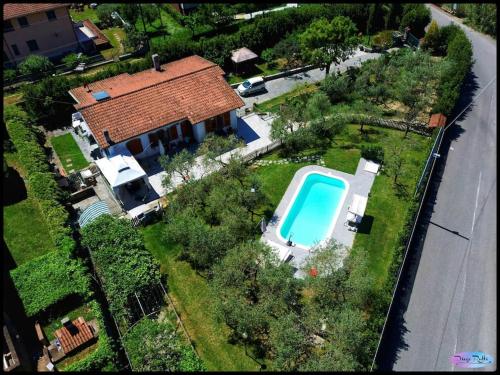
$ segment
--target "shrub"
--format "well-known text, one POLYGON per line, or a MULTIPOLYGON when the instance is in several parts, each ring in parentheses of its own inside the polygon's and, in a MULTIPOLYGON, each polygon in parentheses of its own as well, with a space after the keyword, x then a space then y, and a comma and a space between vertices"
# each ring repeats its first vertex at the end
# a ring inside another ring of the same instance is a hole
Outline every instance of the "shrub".
POLYGON ((129 356, 134 371, 146 372, 153 371, 202 371, 206 369, 203 364, 190 347, 182 343, 173 326, 167 322, 159 322, 145 318, 131 329, 123 341, 125 347, 129 356))
POLYGON ((102 283, 102 287, 107 297, 112 314, 119 319, 127 316, 127 305, 129 296, 135 292, 139 293, 146 291, 152 285, 160 283, 159 263, 144 246, 141 234, 134 228, 129 220, 115 218, 109 215, 103 215, 87 225, 82 230, 82 244, 91 251, 95 269, 102 283))
POLYGON ((116 24, 120 23, 120 21, 119 20, 115 20, 111 17, 111 13, 120 9, 120 4, 116 4, 102 3, 96 9, 96 13, 101 25, 101 28, 107 28, 111 27, 116 24))
POLYGON ((52 173, 33 172, 29 177, 29 187, 33 196, 39 200, 53 199, 59 202, 61 202, 68 197, 59 187, 53 177, 52 173))
POLYGON ((363 158, 381 163, 384 161, 384 151, 382 146, 378 145, 362 145, 361 148, 361 155, 363 158))
POLYGON ((81 54, 79 58, 78 55, 74 53, 69 53, 71 54, 66 55, 62 60, 63 63, 72 68, 77 66, 80 63, 86 63, 90 60, 89 59, 86 55, 81 54))
POLYGON ((332 104, 337 103, 343 101, 348 98, 351 93, 352 89, 352 82, 350 78, 347 74, 343 75, 339 73, 338 75, 332 74, 326 76, 325 80, 321 83, 320 90, 324 92, 328 97, 332 104))
POLYGON ((274 50, 271 48, 267 48, 261 52, 261 58, 269 64, 271 64, 275 58, 274 50))
POLYGON ((28 127, 26 123, 19 119, 18 114, 12 112, 6 116, 14 116, 12 120, 6 121, 7 128, 10 138, 16 149, 20 161, 27 173, 29 175, 36 172, 48 172, 49 168, 46 159, 45 152, 38 142, 35 134, 28 127))
POLYGON ((53 70, 54 66, 47 57, 39 55, 29 55, 19 66, 19 70, 21 74, 26 75, 31 75, 37 78, 50 71, 53 70))
POLYGON ((385 50, 391 47, 393 42, 392 35, 392 31, 388 30, 386 30, 378 33, 373 37, 372 44, 376 47, 380 48, 381 50, 385 50))
POLYGON ((12 69, 5 69, 4 71, 3 82, 4 80, 4 85, 6 85, 15 79, 17 76, 16 70, 12 69))
POLYGON ((53 305, 73 295, 77 295, 85 299, 91 296, 90 285, 90 279, 84 266, 79 260, 71 259, 69 254, 61 251, 52 251, 19 266, 10 272, 15 286, 23 303, 26 313, 30 317, 37 316, 53 305))
POLYGON ((431 20, 431 13, 429 9, 423 4, 405 4, 403 7, 403 13, 400 26, 402 30, 406 27, 410 27, 410 32, 416 36, 414 37, 420 38, 425 35, 425 28, 431 20))

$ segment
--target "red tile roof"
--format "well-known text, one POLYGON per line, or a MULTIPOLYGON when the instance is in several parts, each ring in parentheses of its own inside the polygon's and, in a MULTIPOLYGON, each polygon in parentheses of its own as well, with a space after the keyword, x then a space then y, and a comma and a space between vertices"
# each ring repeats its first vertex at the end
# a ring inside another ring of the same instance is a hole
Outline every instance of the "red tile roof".
POLYGON ((111 78, 89 84, 90 92, 83 86, 69 91, 79 103, 74 107, 81 112, 99 145, 104 148, 109 146, 103 134, 103 130, 108 130, 111 139, 115 142, 120 142, 177 121, 187 119, 194 124, 243 106, 244 102, 231 88, 223 78, 224 71, 215 64, 195 55, 162 66, 162 72, 151 69, 131 75, 125 73, 111 78), (103 90, 107 92, 111 98, 101 102, 95 100, 91 94, 103 90))
POLYGON ((82 21, 83 25, 92 31, 96 36, 96 38, 92 40, 96 46, 98 46, 109 43, 108 39, 102 32, 90 19, 87 19, 82 21))
POLYGON ((82 317, 80 317, 72 322, 75 327, 77 327, 78 331, 75 335, 72 335, 70 331, 64 326, 62 328, 55 330, 55 335, 59 340, 63 350, 65 354, 69 353, 80 346, 89 341, 94 337, 93 333, 89 326, 82 317))
POLYGON ((429 127, 433 128, 436 127, 441 127, 445 126, 447 117, 440 113, 436 114, 433 114, 430 119, 429 122, 429 127))
POLYGON ((35 13, 42 12, 62 7, 70 6, 70 3, 7 3, 3 5, 3 20, 11 19, 17 17, 25 16, 29 14, 35 13))

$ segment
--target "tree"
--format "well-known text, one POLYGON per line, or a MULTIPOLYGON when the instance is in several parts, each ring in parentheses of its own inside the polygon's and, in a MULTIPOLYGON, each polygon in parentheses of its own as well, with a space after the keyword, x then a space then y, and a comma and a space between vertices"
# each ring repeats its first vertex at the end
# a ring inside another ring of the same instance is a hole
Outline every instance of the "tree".
POLYGON ((424 40, 421 47, 422 49, 427 50, 432 54, 434 54, 438 52, 440 45, 440 31, 437 23, 434 19, 430 25, 426 34, 425 35, 424 40))
POLYGON ((53 70, 54 66, 47 57, 39 55, 29 55, 19 66, 19 70, 21 74, 26 75, 32 75, 35 79, 53 70))
POLYGON ((71 54, 66 55, 62 60, 63 63, 71 67, 75 67, 80 63, 87 63, 89 59, 88 58, 88 57, 84 55, 78 56, 78 55, 74 53, 69 53, 71 54))
POLYGON ((400 28, 402 30, 409 26, 411 32, 415 37, 420 38, 425 35, 425 28, 431 20, 431 13, 429 9, 423 4, 408 4, 403 4, 403 13, 401 21, 400 28))
POLYGON ((290 35, 278 42, 273 48, 275 58, 281 57, 285 59, 286 61, 285 69, 292 69, 297 67, 301 65, 301 45, 296 36, 297 35, 290 35))
POLYGON ((398 178, 405 172, 403 168, 405 161, 402 155, 403 149, 402 145, 398 144, 394 144, 390 149, 390 153, 387 159, 386 164, 386 169, 389 175, 393 175, 393 185, 396 186, 398 182, 398 178))
POLYGON ((320 91, 311 96, 308 100, 305 113, 306 113, 306 117, 309 121, 309 129, 316 138, 316 139, 320 141, 324 139, 330 141, 337 135, 342 132, 345 127, 345 122, 338 116, 333 114, 329 115, 331 104, 326 94, 320 91))
POLYGON ((415 52, 408 50, 397 58, 391 59, 391 64, 398 67, 400 72, 398 79, 394 83, 392 89, 394 97, 406 106, 406 112, 404 118, 407 125, 404 137, 406 138, 411 123, 417 118, 421 111, 427 108, 432 103, 433 85, 433 81, 437 79, 439 75, 439 71, 435 66, 428 54, 419 50, 415 52))
POLYGON ((191 30, 192 37, 193 36, 195 35, 195 31, 198 26, 203 25, 204 17, 203 19, 203 14, 197 11, 193 11, 188 15, 183 18, 184 23, 187 28, 191 30))
POLYGON ((192 349, 181 342, 180 337, 175 333, 174 328, 169 322, 158 322, 145 317, 129 331, 123 340, 134 371, 144 372, 161 371, 204 371, 206 368, 198 357, 194 354, 192 349))
POLYGON ((355 81, 354 85, 355 91, 358 95, 360 99, 364 100, 368 99, 371 104, 376 105, 385 104, 390 97, 390 92, 389 87, 391 83, 390 75, 388 69, 388 59, 385 54, 377 59, 366 61, 363 65, 355 81))
POLYGON ((326 70, 326 75, 328 75, 330 70, 330 66, 333 62, 337 64, 347 59, 352 53, 358 42, 356 35, 357 30, 355 25, 349 18, 342 16, 337 16, 329 22, 324 18, 312 22, 308 28, 301 34, 299 38, 302 44, 306 58, 311 62, 317 64, 326 70))
POLYGON ((192 170, 196 162, 195 155, 191 153, 185 149, 184 149, 177 153, 172 156, 166 155, 162 155, 159 159, 160 164, 165 170, 166 174, 162 183, 166 188, 173 186, 174 182, 174 177, 178 174, 182 179, 182 181, 186 182, 190 180, 191 176, 192 170))
MULTIPOLYGON (((221 155, 225 153, 240 147, 244 147, 244 142, 234 135, 225 136, 221 136, 213 134, 208 134, 203 141, 197 151, 198 156, 203 156, 204 165, 209 168, 215 165, 222 166, 227 166, 228 162, 222 160, 221 155)), ((234 152, 229 159, 237 158, 239 153, 234 152)))
POLYGON ((296 371, 301 364, 307 359, 313 346, 312 338, 311 334, 302 323, 298 315, 291 312, 282 316, 275 320, 271 321, 270 328, 270 342, 274 356, 273 365, 277 371, 296 371))
POLYGON ((290 98, 287 97, 281 106, 277 118, 272 122, 270 135, 272 140, 281 140, 283 143, 290 139, 297 130, 305 127, 306 123, 306 119, 304 115, 303 107, 305 104, 305 100, 296 97, 290 98))
MULTIPOLYGON (((118 20, 114 20, 111 16, 112 11, 119 11, 121 16, 126 16, 123 14, 124 8, 119 4, 103 3, 98 6, 95 11, 100 22, 100 25, 102 29, 110 27, 116 24, 117 26, 120 21, 118 20)), ((127 20, 129 18, 125 17, 127 20)))
POLYGON ((337 103, 345 100, 349 97, 352 92, 352 83, 349 77, 345 74, 332 74, 326 77, 323 82, 321 82, 320 90, 326 94, 332 103, 337 103))
POLYGON ((124 43, 125 47, 129 48, 134 51, 140 50, 144 45, 147 41, 147 36, 144 32, 140 31, 138 31, 133 27, 128 27, 126 30, 127 37, 124 43))
POLYGON ((219 28, 227 25, 233 22, 235 13, 234 9, 226 4, 216 3, 202 3, 195 12, 199 12, 202 16, 202 18, 206 23, 214 28, 219 28))

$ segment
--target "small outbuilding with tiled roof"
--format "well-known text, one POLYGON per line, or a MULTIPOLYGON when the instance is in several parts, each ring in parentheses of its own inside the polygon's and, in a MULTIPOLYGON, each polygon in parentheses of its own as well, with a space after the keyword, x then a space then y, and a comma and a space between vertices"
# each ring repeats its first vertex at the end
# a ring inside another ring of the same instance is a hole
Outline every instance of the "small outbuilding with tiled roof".
POLYGON ((432 114, 429 121, 429 127, 431 128, 440 127, 444 127, 446 124, 446 120, 447 120, 446 116, 440 113, 436 113, 438 114, 432 114))

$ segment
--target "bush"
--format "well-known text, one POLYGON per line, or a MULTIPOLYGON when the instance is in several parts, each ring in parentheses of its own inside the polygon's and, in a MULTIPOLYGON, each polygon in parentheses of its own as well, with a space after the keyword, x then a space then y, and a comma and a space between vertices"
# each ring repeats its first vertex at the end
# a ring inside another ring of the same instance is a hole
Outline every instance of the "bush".
POLYGON ((32 75, 35 79, 41 76, 45 73, 52 71, 54 68, 54 66, 47 57, 39 55, 29 55, 19 66, 19 70, 21 74, 26 75, 32 75))
POLYGON ((338 75, 332 74, 328 75, 325 79, 321 84, 320 89, 322 91, 327 95, 330 100, 332 104, 340 102, 346 100, 350 95, 352 91, 352 82, 350 78, 347 74, 343 75, 339 73, 338 75))
POLYGON ((203 364, 190 347, 182 343, 171 324, 166 322, 159 322, 145 318, 131 329, 123 341, 125 347, 129 356, 134 371, 144 372, 157 371, 202 371, 206 369, 203 364))
POLYGON ((497 8, 496 4, 491 3, 491 4, 472 3, 470 4, 465 4, 463 9, 468 22, 472 26, 480 31, 490 35, 496 38, 497 29, 496 24, 497 8))
POLYGON ((45 152, 38 142, 35 134, 28 127, 26 123, 19 119, 19 114, 12 112, 6 116, 12 116, 13 119, 6 122, 7 129, 11 140, 17 151, 19 159, 28 176, 36 172, 48 172, 49 168, 46 159, 45 152))
POLYGON ((261 58, 269 64, 271 64, 275 58, 274 51, 272 48, 267 48, 261 52, 261 58))
POLYGON ((17 76, 16 70, 12 69, 5 69, 4 72, 3 79, 4 85, 6 85, 8 84, 16 78, 17 76))
POLYGON ((73 295, 77 295, 84 299, 89 298, 92 294, 90 290, 90 279, 86 269, 79 260, 71 259, 69 254, 61 251, 52 251, 19 266, 11 271, 12 279, 22 301, 26 314, 30 317, 37 316, 53 305, 73 295))
POLYGON ((80 63, 88 63, 89 59, 86 55, 81 54, 79 58, 78 55, 74 53, 69 53, 71 54, 66 55, 62 60, 63 63, 69 67, 73 68, 75 67, 80 63))
POLYGON ((102 283, 102 287, 107 297, 110 306, 110 310, 117 319, 126 318, 128 312, 127 308, 128 298, 135 292, 139 293, 146 292, 149 287, 161 282, 158 262, 144 246, 141 234, 134 228, 129 220, 115 218, 109 215, 103 215, 81 229, 82 237, 82 244, 91 251, 95 269, 102 283))
POLYGON ((442 30, 447 38, 447 55, 444 60, 447 65, 441 74, 440 82, 437 91, 438 97, 433 108, 433 113, 442 113, 446 115, 450 115, 459 97, 461 87, 466 75, 472 65, 472 59, 473 53, 471 44, 464 32, 459 28, 451 28, 443 27, 442 30))
POLYGON ((431 20, 431 13, 429 9, 423 4, 405 4, 403 7, 403 13, 400 28, 403 29, 406 27, 410 27, 410 31, 415 37, 420 38, 425 35, 425 28, 431 20))
POLYGON ((392 31, 388 30, 386 30, 378 33, 374 36, 372 40, 372 44, 382 50, 385 50, 391 47, 393 42, 392 35, 392 31))
POLYGON ((378 145, 362 145, 361 148, 361 156, 366 159, 381 163, 384 161, 384 151, 382 146, 378 145))
POLYGON ((110 16, 113 11, 120 11, 120 4, 116 4, 102 3, 96 9, 96 14, 99 19, 101 28, 107 28, 111 27, 115 25, 121 24, 120 20, 115 20, 110 16))

